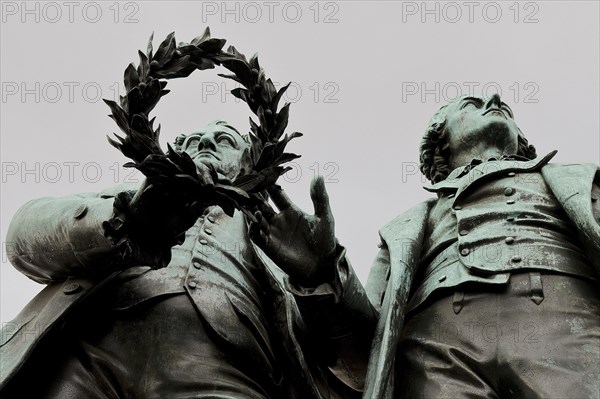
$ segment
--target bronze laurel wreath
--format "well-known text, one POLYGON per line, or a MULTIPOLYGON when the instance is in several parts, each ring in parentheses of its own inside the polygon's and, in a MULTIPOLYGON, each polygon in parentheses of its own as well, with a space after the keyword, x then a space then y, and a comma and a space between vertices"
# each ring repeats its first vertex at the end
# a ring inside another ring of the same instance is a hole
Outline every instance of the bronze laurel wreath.
POLYGON ((182 42, 176 45, 174 33, 169 34, 153 54, 153 34, 150 38, 146 53, 138 51, 140 61, 137 67, 132 63, 124 71, 125 96, 120 96, 119 104, 114 101, 104 100, 111 110, 111 116, 125 136, 114 135, 118 141, 108 137, 109 142, 133 161, 123 166, 136 168, 147 176, 160 175, 166 177, 184 174, 198 182, 198 194, 211 199, 231 215, 236 207, 251 215, 247 208, 262 207, 267 204, 264 190, 275 184, 278 178, 290 169, 285 163, 299 157, 299 155, 284 152, 287 142, 302 135, 297 132, 283 136, 288 123, 289 107, 287 102, 278 112, 278 105, 289 84, 277 91, 271 79, 267 79, 256 55, 248 60, 231 45, 226 52, 222 51, 225 39, 210 38, 210 31, 207 27, 203 34, 195 38, 189 43, 182 42), (231 90, 232 94, 247 103, 258 119, 258 124, 250 117, 249 156, 253 167, 248 173, 239 177, 233 182, 218 180, 216 171, 212 170, 215 185, 201 184, 194 163, 187 153, 177 151, 169 145, 166 154, 159 145, 160 124, 155 130, 153 126, 155 118, 149 119, 149 114, 161 98, 170 91, 165 89, 168 79, 187 77, 196 70, 213 69, 218 64, 233 73, 218 75, 238 82, 242 86, 231 90))

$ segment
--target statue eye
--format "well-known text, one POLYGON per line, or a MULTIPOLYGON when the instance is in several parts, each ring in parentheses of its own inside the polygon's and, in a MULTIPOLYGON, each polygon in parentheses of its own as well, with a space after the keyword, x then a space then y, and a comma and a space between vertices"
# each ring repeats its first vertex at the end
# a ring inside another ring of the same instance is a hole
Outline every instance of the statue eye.
POLYGON ((197 147, 200 140, 199 137, 191 137, 187 139, 185 145, 184 144, 184 149, 186 149, 192 147, 197 147))
POLYGON ((218 137, 217 140, 219 143, 225 143, 232 146, 234 145, 234 141, 229 136, 225 135, 222 135, 218 137))
POLYGON ((463 109, 470 105, 474 106, 478 106, 477 105, 474 100, 465 100, 461 106, 461 108, 459 109, 463 109))

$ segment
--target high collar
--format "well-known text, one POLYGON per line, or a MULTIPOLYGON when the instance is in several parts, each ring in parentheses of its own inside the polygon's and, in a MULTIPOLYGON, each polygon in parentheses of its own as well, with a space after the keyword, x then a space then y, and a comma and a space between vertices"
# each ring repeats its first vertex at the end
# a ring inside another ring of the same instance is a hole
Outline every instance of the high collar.
POLYGON ((534 170, 540 168, 549 162, 556 154, 557 149, 542 157, 538 157, 532 160, 526 158, 518 155, 503 156, 499 159, 493 158, 484 161, 477 159, 473 159, 470 164, 456 168, 449 174, 447 178, 433 185, 426 185, 422 187, 428 191, 438 193, 446 191, 456 191, 462 185, 461 181, 463 177, 475 170, 483 169, 490 171, 494 171, 498 169, 515 168, 513 169, 534 170), (493 163, 497 163, 499 168, 485 167, 493 163))

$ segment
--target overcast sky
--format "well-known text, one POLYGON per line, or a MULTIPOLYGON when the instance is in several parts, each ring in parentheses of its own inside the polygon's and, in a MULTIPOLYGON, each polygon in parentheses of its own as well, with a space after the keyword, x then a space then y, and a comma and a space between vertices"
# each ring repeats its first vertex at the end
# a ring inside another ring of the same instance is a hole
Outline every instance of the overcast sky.
MULTIPOLYGON (((122 88, 122 73, 129 62, 137 61, 137 49, 145 49, 149 35, 155 32, 155 46, 173 30, 178 41, 189 41, 209 25, 214 37, 224 38, 248 56, 257 51, 268 76, 280 85, 293 82, 286 99, 292 102, 289 131, 302 131, 306 136, 293 141, 289 148, 303 156, 281 183, 302 208, 312 209, 308 193, 310 179, 317 171, 325 176, 334 214, 338 239, 347 247, 354 267, 364 283, 377 249, 379 227, 430 195, 421 188, 425 181, 417 172, 418 143, 432 113, 457 94, 499 94, 514 110, 516 122, 541 154, 558 148, 554 162, 599 162, 599 5, 598 1, 448 2, 339 1, 335 2, 193 2, 189 1, 107 2, 5 2, 1 6, 1 152, 2 174, 0 232, 3 242, 12 215, 25 200, 97 190, 118 182, 142 180, 120 166, 127 161, 104 137, 117 130, 101 97, 113 99, 122 88)), ((171 142, 178 133, 190 132, 216 118, 226 119, 243 131, 248 131, 249 109, 226 92, 234 85, 216 76, 217 71, 204 71, 184 80, 169 82, 170 94, 162 99, 153 114, 162 125, 162 143, 171 142)), ((3 248, 0 272, 0 322, 8 322, 42 288, 10 267, 3 248)))

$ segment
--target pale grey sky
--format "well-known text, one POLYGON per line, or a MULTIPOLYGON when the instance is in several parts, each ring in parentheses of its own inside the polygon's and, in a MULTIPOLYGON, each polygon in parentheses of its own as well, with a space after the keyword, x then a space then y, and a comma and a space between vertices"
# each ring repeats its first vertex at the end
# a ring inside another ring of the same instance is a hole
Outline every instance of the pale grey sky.
MULTIPOLYGON (((363 283, 377 250, 378 227, 430 195, 420 188, 425 182, 417 172, 417 146, 430 116, 445 102, 458 94, 500 92, 504 101, 514 109, 516 121, 540 154, 559 149, 555 162, 599 162, 599 5, 598 1, 400 2, 387 1, 287 2, 156 1, 108 2, 2 2, 1 6, 1 146, 2 180, 0 234, 4 242, 11 215, 28 199, 97 190, 117 182, 141 178, 120 167, 127 160, 107 142, 105 136, 117 129, 100 97, 114 98, 127 63, 137 60, 137 49, 144 49, 151 31, 155 32, 155 47, 172 30, 179 41, 189 41, 210 25, 214 37, 225 38, 248 56, 257 51, 269 77, 279 84, 293 82, 286 99, 292 102, 289 131, 300 130, 305 136, 292 142, 289 149, 304 155, 282 183, 293 199, 306 209, 311 208, 308 192, 309 181, 317 170, 326 177, 340 241, 348 247, 351 260, 363 283)), ((230 121, 242 131, 248 131, 249 109, 225 92, 234 86, 209 70, 184 80, 169 82, 170 94, 162 99, 154 114, 162 125, 163 143, 219 117, 230 121)), ((0 322, 8 322, 42 287, 15 271, 7 261, 3 248, 0 272, 0 322)))

